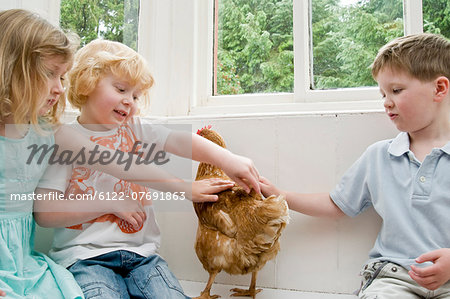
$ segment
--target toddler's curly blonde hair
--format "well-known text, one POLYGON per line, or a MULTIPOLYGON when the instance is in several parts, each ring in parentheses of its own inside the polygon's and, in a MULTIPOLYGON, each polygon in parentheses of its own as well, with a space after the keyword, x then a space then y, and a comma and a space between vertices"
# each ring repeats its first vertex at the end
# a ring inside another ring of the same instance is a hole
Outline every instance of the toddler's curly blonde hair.
POLYGON ((109 74, 125 80, 132 86, 137 86, 142 93, 140 98, 144 98, 144 103, 148 105, 148 92, 154 83, 154 80, 144 58, 134 50, 119 42, 99 39, 92 41, 79 50, 75 56, 74 66, 69 73, 69 80, 68 99, 72 106, 79 109, 87 102, 89 96, 94 90, 101 79, 109 74))

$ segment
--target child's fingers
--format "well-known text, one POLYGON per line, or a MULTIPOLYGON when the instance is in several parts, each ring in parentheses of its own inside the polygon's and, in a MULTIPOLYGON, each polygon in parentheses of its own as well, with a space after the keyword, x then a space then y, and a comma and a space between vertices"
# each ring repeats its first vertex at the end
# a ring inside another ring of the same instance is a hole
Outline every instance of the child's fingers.
POLYGON ((215 185, 209 186, 206 193, 216 193, 232 188, 234 185, 234 183, 230 183, 229 182, 225 183, 216 183, 215 185))
POLYGON ((419 275, 412 270, 408 272, 408 273, 411 278, 420 285, 426 288, 428 288, 428 286, 430 283, 434 283, 435 281, 433 276, 429 277, 423 277, 419 275))
POLYGON ((428 289, 433 289, 439 284, 435 277, 436 276, 424 277, 423 277, 419 275, 413 271, 409 271, 409 273, 410 277, 420 285, 428 289))
POLYGON ((416 262, 419 263, 421 263, 429 261, 433 262, 441 256, 440 254, 440 250, 433 250, 435 251, 428 252, 423 254, 417 258, 416 257, 416 262))
POLYGON ((133 215, 128 222, 137 230, 141 228, 143 224, 143 222, 141 216, 137 213, 133 215))
POLYGON ((144 223, 145 221, 147 217, 146 217, 147 215, 143 204, 139 203, 138 207, 139 207, 138 213, 142 219, 143 221, 144 223))
POLYGON ((6 293, 4 291, 0 290, 0 296, 6 296, 6 293))
POLYGON ((266 178, 262 176, 259 177, 259 182, 262 183, 267 184, 268 182, 267 178, 266 178))
POLYGON ((233 181, 217 178, 211 178, 213 179, 208 179, 207 182, 208 180, 211 185, 217 185, 230 184, 234 185, 234 182, 233 181))
POLYGON ((254 175, 248 177, 248 178, 241 180, 246 182, 244 183, 248 186, 249 190, 248 193, 252 187, 254 189, 256 193, 261 194, 261 191, 259 183, 259 177, 256 171, 256 175, 255 173, 251 173, 254 175))
POLYGON ((240 186, 248 193, 250 193, 251 189, 251 185, 249 185, 244 181, 239 178, 235 178, 236 183, 240 186))
POLYGON ((123 214, 119 216, 121 218, 127 222, 137 230, 141 228, 143 225, 146 219, 146 213, 136 211, 136 212, 123 213, 123 214))
POLYGON ((135 215, 135 217, 137 220, 139 227, 142 227, 146 219, 146 213, 144 212, 137 212, 135 215))
POLYGON ((124 220, 130 224, 134 229, 138 230, 140 227, 138 223, 137 219, 136 219, 133 217, 126 217, 124 220))
POLYGON ((411 268, 413 272, 417 275, 421 277, 425 277, 436 274, 435 273, 434 268, 435 268, 434 265, 433 265, 426 267, 418 267, 414 265, 411 265, 411 268))
POLYGON ((196 201, 199 202, 216 202, 218 200, 218 196, 213 194, 203 194, 203 195, 199 197, 201 198, 200 199, 196 201))

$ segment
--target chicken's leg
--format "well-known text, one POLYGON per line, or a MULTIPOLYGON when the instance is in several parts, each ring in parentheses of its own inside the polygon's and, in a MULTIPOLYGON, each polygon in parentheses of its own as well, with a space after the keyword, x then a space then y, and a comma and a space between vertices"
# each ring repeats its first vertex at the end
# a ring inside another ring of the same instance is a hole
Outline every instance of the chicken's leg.
POLYGON ((232 292, 235 292, 230 296, 245 296, 250 297, 250 296, 254 299, 257 293, 258 293, 263 289, 256 289, 256 283, 257 271, 253 272, 252 273, 251 283, 248 290, 236 288, 231 289, 232 292))
POLYGON ((206 286, 204 290, 202 291, 200 296, 198 297, 192 298, 195 299, 216 299, 220 297, 220 295, 210 295, 210 291, 213 283, 214 283, 215 278, 218 273, 219 272, 212 272, 214 273, 209 273, 209 278, 206 286))

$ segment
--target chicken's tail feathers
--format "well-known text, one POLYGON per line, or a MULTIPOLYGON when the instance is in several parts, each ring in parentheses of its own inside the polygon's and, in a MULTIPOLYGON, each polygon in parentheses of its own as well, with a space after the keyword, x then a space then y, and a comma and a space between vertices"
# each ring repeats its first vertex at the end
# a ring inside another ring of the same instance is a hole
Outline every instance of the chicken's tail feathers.
POLYGON ((289 210, 284 196, 276 196, 272 195, 264 200, 262 205, 258 209, 257 215, 259 215, 258 219, 259 225, 255 225, 255 234, 253 240, 247 244, 247 248, 246 249, 253 253, 271 251, 277 252, 279 249, 279 243, 278 241, 282 231, 285 228, 289 221, 289 210), (264 226, 260 224, 265 223, 264 226))
POLYGON ((267 209, 267 216, 273 218, 273 220, 278 221, 278 222, 288 224, 290 219, 289 214, 289 210, 287 202, 284 196, 282 195, 274 196, 276 195, 272 195, 264 199, 264 203, 265 203, 262 207, 262 208, 267 209))

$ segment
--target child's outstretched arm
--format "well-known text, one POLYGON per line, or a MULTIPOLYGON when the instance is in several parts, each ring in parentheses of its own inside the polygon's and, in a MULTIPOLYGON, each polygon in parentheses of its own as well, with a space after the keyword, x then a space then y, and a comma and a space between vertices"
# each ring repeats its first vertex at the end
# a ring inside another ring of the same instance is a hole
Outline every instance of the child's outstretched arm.
POLYGON ((283 191, 279 189, 267 179, 263 177, 260 177, 260 182, 262 194, 267 197, 273 194, 276 195, 284 195, 290 209, 307 215, 319 217, 337 218, 345 215, 339 207, 333 202, 328 193, 317 193, 305 194, 283 191))
POLYGON ((74 156, 81 152, 91 158, 79 159, 74 162, 77 167, 85 167, 106 173, 118 178, 157 190, 173 192, 178 191, 184 191, 189 195, 191 192, 192 187, 190 182, 186 182, 178 178, 152 163, 148 165, 137 162, 139 155, 128 152, 124 153, 117 150, 113 150, 95 143, 88 139, 88 138, 69 126, 61 126, 55 133, 55 142, 58 147, 58 152, 62 152, 66 151, 74 153, 74 156), (111 158, 117 156, 117 153, 121 153, 122 157, 126 162, 118 162, 120 158, 111 158), (108 162, 99 162, 101 156, 107 157, 108 162))
POLYGON ((252 187, 257 193, 260 193, 259 181, 259 174, 252 161, 245 157, 237 155, 196 134, 189 133, 181 131, 174 131, 168 136, 165 147, 166 151, 182 157, 189 158, 196 161, 203 162, 215 165, 222 169, 227 175, 239 185, 243 187, 248 193, 252 187), (191 148, 187 149, 179 144, 191 145, 191 148))
MULTIPOLYGON (((122 164, 118 164, 116 160, 106 163, 92 162, 102 156, 112 157, 118 152, 94 143, 74 129, 67 126, 62 126, 55 134, 55 140, 59 152, 70 151, 77 153, 81 151, 89 154, 96 152, 96 158, 91 161, 87 159, 75 162, 77 165, 104 172, 121 179, 154 189, 162 191, 175 192, 185 192, 187 198, 197 201, 214 201, 214 198, 208 198, 207 194, 213 194, 224 190, 230 187, 228 183, 211 186, 204 189, 205 184, 187 182, 174 176, 163 169, 153 164, 147 165, 141 163, 137 163, 138 155, 130 153, 123 153, 130 161, 126 165, 122 164)), ((197 158, 201 161, 213 164, 218 161, 224 163, 224 169, 231 178, 242 177, 244 181, 249 181, 257 178, 257 172, 250 159, 235 155, 230 152, 199 136, 184 132, 173 132, 169 136, 166 142, 167 151, 183 157, 191 159, 191 151, 198 151, 191 144, 205 143, 213 154, 204 154, 205 158, 197 158), (228 161, 233 161, 235 165, 228 165, 222 161, 220 152, 227 156, 231 156, 228 161), (231 176, 230 173, 235 173, 235 176, 231 176), (191 140, 195 138, 196 142, 191 140)), ((209 152, 205 147, 201 146, 201 151, 209 152)), ((258 187, 257 191, 259 191, 259 184, 255 183, 258 187)), ((200 155, 196 152, 195 156, 200 155)))
POLYGON ((442 248, 424 254, 415 259, 417 263, 431 262, 434 264, 427 267, 418 267, 414 265, 411 265, 411 270, 409 273, 410 277, 414 280, 420 285, 430 290, 435 290, 442 286, 450 280, 450 248, 442 248))
POLYGON ((65 199, 61 191, 51 189, 37 188, 35 192, 37 196, 43 195, 40 198, 47 198, 43 196, 51 194, 54 197, 61 198, 61 200, 37 200, 34 204, 34 217, 37 223, 43 227, 66 227, 83 223, 94 219, 106 214, 113 214, 131 224, 135 229, 139 229, 146 220, 146 214, 142 204, 139 200, 134 200, 130 198, 125 198, 122 200, 108 201, 96 199, 94 200, 77 200, 65 199))

